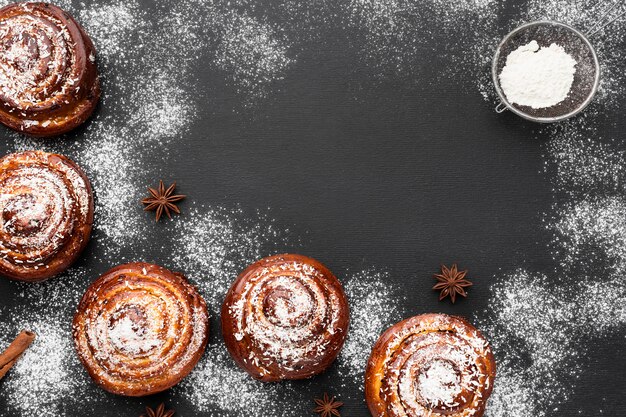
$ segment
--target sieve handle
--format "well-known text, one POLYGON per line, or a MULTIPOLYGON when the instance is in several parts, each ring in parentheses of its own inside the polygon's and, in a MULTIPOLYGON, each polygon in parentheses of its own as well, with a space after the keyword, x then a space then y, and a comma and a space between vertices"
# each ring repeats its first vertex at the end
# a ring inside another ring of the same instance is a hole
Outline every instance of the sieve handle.
POLYGON ((607 8, 605 11, 588 30, 588 36, 592 36, 609 25, 626 15, 626 10, 619 13, 614 16, 609 16, 612 11, 618 6, 623 3, 620 2, 622 1, 618 1, 607 8))
POLYGON ((496 113, 500 114, 507 110, 507 107, 505 103, 501 101, 495 108, 496 113))

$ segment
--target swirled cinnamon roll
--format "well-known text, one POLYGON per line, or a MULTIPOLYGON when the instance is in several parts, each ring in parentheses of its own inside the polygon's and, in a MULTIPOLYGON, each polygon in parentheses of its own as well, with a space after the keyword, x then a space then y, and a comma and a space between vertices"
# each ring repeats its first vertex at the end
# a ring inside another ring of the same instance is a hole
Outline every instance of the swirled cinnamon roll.
POLYGON ((95 49, 88 35, 71 16, 58 7, 47 3, 16 3, 0 8, 0 122, 17 131, 37 136, 48 136, 57 135, 70 131, 85 121, 92 113, 99 99, 100 89, 97 71, 95 49))
POLYGON ((301 379, 310 377, 323 371, 334 361, 344 344, 349 322, 349 308, 342 286, 334 275, 318 261, 304 256, 287 254, 273 256, 259 260, 241 273, 228 292, 222 307, 221 318, 223 334, 227 348, 238 365, 257 379, 268 382, 289 379, 301 379))
POLYGON ((461 318, 440 314, 424 314, 407 319, 386 330, 374 346, 367 366, 365 392, 369 409, 373 417, 481 417, 484 413, 487 400, 492 390, 495 377, 495 361, 489 344, 477 329, 461 318))
POLYGON ((89 181, 81 169, 73 162, 64 156, 38 151, 29 151, 21 153, 11 154, 0 159, 0 275, 21 281, 41 281, 56 275, 69 267, 76 259, 88 243, 92 229, 94 209, 92 191, 89 181))
POLYGON ((130 263, 113 268, 94 282, 85 293, 79 305, 73 321, 73 335, 79 358, 94 381, 104 389, 115 394, 129 396, 146 396, 163 391, 175 385, 188 375, 201 357, 206 347, 208 336, 208 314, 205 302, 192 285, 181 275, 155 265, 144 263, 130 263))

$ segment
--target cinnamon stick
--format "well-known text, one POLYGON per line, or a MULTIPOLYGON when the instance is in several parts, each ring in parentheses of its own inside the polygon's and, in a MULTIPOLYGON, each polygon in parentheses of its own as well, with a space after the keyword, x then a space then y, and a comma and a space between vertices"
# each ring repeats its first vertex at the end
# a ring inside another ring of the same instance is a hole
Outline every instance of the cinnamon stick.
POLYGON ((35 338, 35 333, 26 330, 22 330, 12 343, 7 348, 4 352, 0 353, 0 379, 2 379, 32 342, 35 338))

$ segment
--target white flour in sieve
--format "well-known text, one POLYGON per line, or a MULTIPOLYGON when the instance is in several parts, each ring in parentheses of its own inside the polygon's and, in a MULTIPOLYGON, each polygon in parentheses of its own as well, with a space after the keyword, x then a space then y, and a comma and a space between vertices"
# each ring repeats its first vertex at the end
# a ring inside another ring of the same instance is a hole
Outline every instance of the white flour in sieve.
POLYGON ((507 99, 510 103, 531 107, 537 109, 551 107, 566 99, 570 91, 576 70, 577 61, 560 46, 554 43, 547 47, 540 47, 534 39, 529 43, 519 47, 508 55, 505 66, 499 76, 501 87, 507 99))

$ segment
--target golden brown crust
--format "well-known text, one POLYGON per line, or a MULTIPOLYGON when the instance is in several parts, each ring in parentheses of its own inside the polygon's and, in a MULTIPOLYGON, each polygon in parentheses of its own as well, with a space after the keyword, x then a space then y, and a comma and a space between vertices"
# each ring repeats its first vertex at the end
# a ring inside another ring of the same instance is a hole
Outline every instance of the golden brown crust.
POLYGON ((492 391, 496 372, 495 361, 491 348, 480 332, 464 319, 443 314, 424 314, 407 319, 387 329, 381 336, 373 348, 366 371, 365 393, 368 406, 373 417, 481 417, 484 413, 487 400, 492 391))
POLYGON ((290 379, 301 379, 310 377, 324 371, 336 358, 344 344, 349 324, 349 308, 342 286, 334 275, 318 261, 301 255, 285 254, 262 259, 251 265, 241 273, 228 292, 222 307, 221 318, 224 340, 231 355, 238 365, 257 379, 268 382, 290 379))
POLYGON ((92 228, 94 211, 92 189, 84 172, 70 159, 61 155, 38 151, 27 151, 22 153, 10 154, 0 159, 0 274, 11 279, 33 282, 45 280, 66 270, 78 257, 89 241, 92 228))
POLYGON ((94 381, 104 389, 115 394, 129 396, 144 396, 164 391, 178 383, 191 372, 203 354, 207 344, 209 320, 206 304, 195 288, 183 276, 156 265, 138 262, 118 266, 105 273, 92 284, 82 298, 73 321, 73 335, 79 358, 94 381))
POLYGON ((58 7, 47 3, 32 2, 11 4, 0 9, 0 122, 17 131, 36 136, 53 136, 68 132, 84 122, 93 113, 100 96, 100 86, 97 71, 95 49, 92 42, 81 26, 67 13, 58 7))

